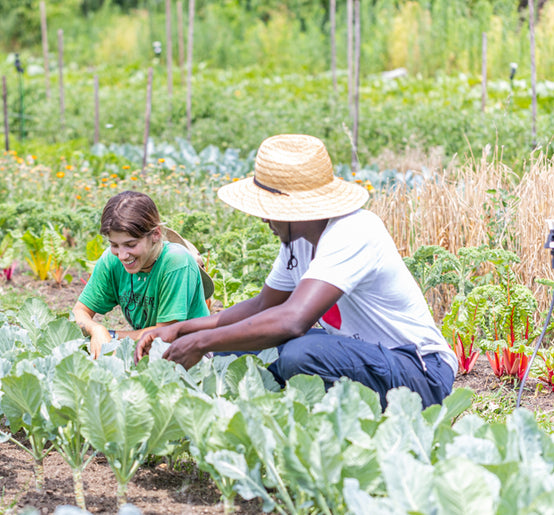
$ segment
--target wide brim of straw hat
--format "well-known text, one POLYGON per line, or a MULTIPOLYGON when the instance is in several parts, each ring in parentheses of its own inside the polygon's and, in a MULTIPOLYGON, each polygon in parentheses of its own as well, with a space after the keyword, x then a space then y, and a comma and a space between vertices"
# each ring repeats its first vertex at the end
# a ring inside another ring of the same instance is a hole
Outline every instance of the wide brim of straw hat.
POLYGON ((330 218, 348 214, 360 208, 367 202, 369 195, 366 189, 358 185, 334 176, 331 161, 322 141, 312 136, 285 134, 271 137, 265 140, 259 148, 256 159, 254 176, 225 185, 219 189, 218 195, 221 200, 233 207, 251 215, 277 221, 306 221, 330 218))
POLYGON ((185 247, 186 250, 194 257, 199 269, 203 286, 205 299, 211 298, 215 290, 213 280, 208 274, 205 269, 205 265, 200 253, 192 243, 184 238, 178 233, 170 228, 164 227, 163 232, 164 239, 170 242, 179 244, 185 247))
POLYGON ((336 217, 348 214, 360 208, 367 202, 369 195, 365 189, 357 185, 338 178, 326 186, 319 189, 306 192, 289 193, 284 199, 262 189, 255 185, 252 178, 248 178, 223 186, 218 192, 219 198, 230 206, 251 215, 266 219, 285 222, 317 220, 336 217))

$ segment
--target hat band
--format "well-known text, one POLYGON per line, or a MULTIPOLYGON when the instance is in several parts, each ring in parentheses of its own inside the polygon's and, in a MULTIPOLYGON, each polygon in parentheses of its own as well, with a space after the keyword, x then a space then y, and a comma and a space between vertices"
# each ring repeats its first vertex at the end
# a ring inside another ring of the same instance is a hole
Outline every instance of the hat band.
POLYGON ((261 183, 257 180, 255 176, 254 175, 253 181, 256 186, 260 187, 260 188, 272 193, 276 193, 276 194, 289 196, 289 194, 285 192, 283 192, 275 188, 270 187, 261 183))

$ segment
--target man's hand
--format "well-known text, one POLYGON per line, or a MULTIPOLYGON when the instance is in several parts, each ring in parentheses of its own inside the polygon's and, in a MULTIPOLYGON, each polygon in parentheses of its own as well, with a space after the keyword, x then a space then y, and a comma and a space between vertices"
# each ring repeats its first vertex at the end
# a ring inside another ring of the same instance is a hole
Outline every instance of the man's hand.
POLYGON ((99 324, 95 324, 91 331, 90 346, 90 352, 94 359, 97 359, 100 355, 103 344, 108 343, 112 340, 112 338, 108 330, 103 326, 99 324))
POLYGON ((180 364, 187 370, 196 364, 202 359, 204 352, 199 344, 200 342, 201 333, 191 333, 175 340, 162 356, 165 359, 173 361, 180 364))
POLYGON ((134 358, 135 366, 144 356, 149 354, 153 340, 158 337, 165 342, 172 343, 178 336, 178 324, 172 324, 162 327, 158 327, 143 334, 140 338, 135 349, 134 358))

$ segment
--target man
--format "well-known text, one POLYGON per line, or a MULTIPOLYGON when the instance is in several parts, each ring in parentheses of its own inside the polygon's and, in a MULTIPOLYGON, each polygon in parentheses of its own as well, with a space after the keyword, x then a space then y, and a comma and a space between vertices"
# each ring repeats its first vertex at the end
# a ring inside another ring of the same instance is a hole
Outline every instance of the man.
POLYGON ((404 263, 382 221, 374 214, 361 208, 368 199, 368 191, 357 185, 334 177, 332 164, 324 144, 317 138, 305 135, 277 135, 265 140, 257 152, 254 176, 222 187, 218 193, 220 199, 243 212, 260 217, 281 240, 281 249, 262 290, 257 296, 211 316, 177 323, 148 332, 139 341, 135 355, 136 362, 147 354, 155 336, 172 344, 163 357, 178 362, 188 369, 209 352, 250 352, 276 346, 280 357, 268 367, 282 386, 293 375, 301 373, 321 376, 328 388, 343 375, 362 383, 378 392, 384 409, 388 389, 404 385, 421 395, 424 407, 439 402, 451 392, 457 365, 456 357, 436 327, 422 293, 404 263), (322 328, 312 328, 318 321, 322 328))

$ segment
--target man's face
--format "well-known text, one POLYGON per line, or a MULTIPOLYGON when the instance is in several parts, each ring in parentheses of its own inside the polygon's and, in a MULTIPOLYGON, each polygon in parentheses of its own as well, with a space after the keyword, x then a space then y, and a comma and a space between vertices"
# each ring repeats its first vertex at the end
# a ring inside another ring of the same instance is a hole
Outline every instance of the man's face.
POLYGON ((293 225, 289 222, 276 221, 267 219, 262 219, 263 222, 268 224, 273 233, 280 238, 281 242, 288 243, 292 240, 293 241, 299 237, 297 236, 295 237, 293 233, 293 225))

